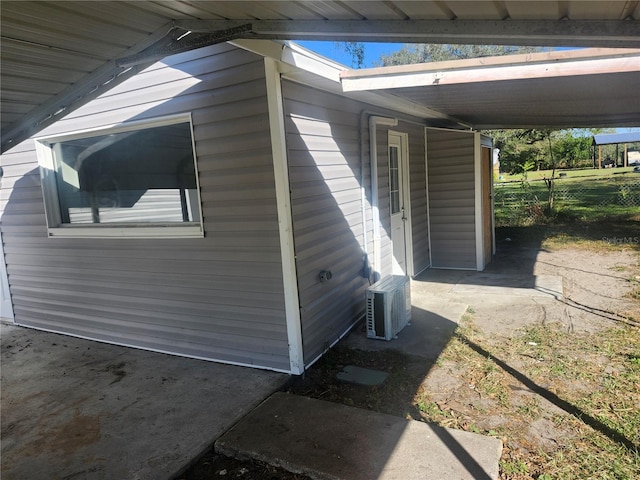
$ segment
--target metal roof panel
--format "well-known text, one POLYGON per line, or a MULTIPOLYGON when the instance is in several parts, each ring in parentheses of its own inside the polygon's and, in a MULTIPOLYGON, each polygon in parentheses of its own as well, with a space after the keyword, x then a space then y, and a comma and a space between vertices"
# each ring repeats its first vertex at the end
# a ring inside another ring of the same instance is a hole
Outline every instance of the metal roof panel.
POLYGON ((631 143, 640 142, 640 132, 625 132, 627 133, 607 134, 602 134, 594 135, 593 139, 593 143, 597 145, 617 144, 626 143, 631 143))
MULTIPOLYGON (((613 46, 633 46, 640 43, 640 2, 572 0, 524 1, 453 0, 395 1, 390 0, 247 1, 164 0, 154 1, 23 1, 3 0, 0 4, 1 85, 3 89, 11 89, 14 103, 24 99, 23 109, 12 103, 3 119, 16 119, 15 125, 3 124, 3 150, 9 134, 16 141, 16 131, 25 132, 49 117, 71 98, 88 99, 87 92, 95 86, 106 88, 108 79, 123 72, 112 65, 113 60, 137 53, 165 35, 169 25, 181 20, 215 20, 284 21, 289 23, 274 38, 297 39, 289 33, 301 29, 295 22, 318 21, 309 26, 315 39, 367 41, 427 42, 424 34, 436 31, 427 41, 482 43, 514 39, 512 43, 556 45, 613 46), (36 107, 27 100, 29 93, 48 96, 36 107), (354 21, 358 24, 332 24, 331 20, 354 21), (21 120, 15 118, 15 111, 27 111, 21 120), (89 72, 80 79, 77 72, 89 72), (19 82, 28 73, 29 81, 19 82), (502 32, 493 37, 487 32, 502 32), (359 36, 349 37, 357 29, 359 36)), ((241 38, 259 38, 253 30, 241 38)))

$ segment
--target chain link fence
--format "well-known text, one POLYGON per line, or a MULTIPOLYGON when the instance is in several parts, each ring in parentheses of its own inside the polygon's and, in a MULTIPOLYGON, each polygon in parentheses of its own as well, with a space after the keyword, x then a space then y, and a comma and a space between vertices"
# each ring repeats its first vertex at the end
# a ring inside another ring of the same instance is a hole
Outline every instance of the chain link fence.
MULTIPOLYGON (((618 214, 633 213, 635 208, 640 208, 640 175, 630 174, 620 178, 612 177, 606 179, 589 177, 570 179, 561 178, 554 181, 554 211, 575 218, 586 218, 590 213, 605 213, 618 214)), ((497 226, 524 226, 547 222, 550 216, 546 214, 548 204, 549 192, 544 181, 499 183, 494 184, 494 204, 497 226)))

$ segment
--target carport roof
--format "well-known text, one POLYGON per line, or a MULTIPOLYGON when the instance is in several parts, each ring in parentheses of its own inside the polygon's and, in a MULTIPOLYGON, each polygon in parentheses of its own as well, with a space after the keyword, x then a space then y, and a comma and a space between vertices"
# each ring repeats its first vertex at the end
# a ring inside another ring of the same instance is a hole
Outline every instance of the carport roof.
POLYGON ((547 46, 640 47, 640 2, 625 0, 594 1, 586 0, 551 0, 545 1, 493 0, 353 1, 209 1, 187 0, 129 1, 19 1, 3 0, 0 4, 1 111, 2 151, 15 145, 162 57, 180 50, 233 39, 300 39, 361 41, 542 45, 547 46))
POLYGON ((478 129, 505 128, 623 127, 640 125, 640 49, 584 49, 420 64, 345 71, 341 75, 344 92, 377 91, 395 95, 399 98, 429 107, 478 129))
POLYGON ((640 142, 640 132, 624 132, 626 133, 610 134, 602 134, 594 135, 593 140, 593 145, 605 145, 614 144, 631 143, 640 142))

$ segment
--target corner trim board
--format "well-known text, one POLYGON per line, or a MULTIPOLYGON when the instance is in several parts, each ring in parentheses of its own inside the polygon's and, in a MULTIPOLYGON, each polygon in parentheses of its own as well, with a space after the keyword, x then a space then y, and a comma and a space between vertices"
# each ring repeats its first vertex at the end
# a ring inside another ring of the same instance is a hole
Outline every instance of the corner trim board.
POLYGON ((477 271, 482 271, 486 265, 486 261, 484 257, 483 238, 483 226, 482 191, 482 155, 481 134, 478 132, 474 132, 474 170, 475 202, 475 229, 476 251, 476 267, 477 271))
POLYGON ((300 375, 305 371, 304 363, 301 322, 293 232, 293 222, 292 218, 286 144, 286 132, 284 120, 284 107, 280 72, 278 62, 271 58, 264 58, 267 92, 268 110, 275 182, 281 257, 283 278, 286 324, 289 349, 290 373, 300 375))

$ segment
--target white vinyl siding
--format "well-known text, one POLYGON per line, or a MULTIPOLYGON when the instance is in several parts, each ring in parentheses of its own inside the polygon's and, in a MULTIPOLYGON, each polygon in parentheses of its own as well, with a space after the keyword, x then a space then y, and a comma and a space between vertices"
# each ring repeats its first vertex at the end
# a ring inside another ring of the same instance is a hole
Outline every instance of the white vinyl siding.
POLYGON ((426 175, 424 129, 421 125, 407 124, 406 128, 401 121, 400 127, 409 134, 409 172, 411 207, 412 245, 413 259, 413 272, 415 276, 430 266, 429 239, 427 205, 426 175))
POLYGON ((473 133, 432 129, 427 129, 428 190, 429 196, 432 267, 438 268, 467 269, 476 269, 475 191, 475 137, 473 133))
POLYGON ((342 335, 364 313, 364 294, 367 281, 362 275, 364 263, 360 183, 360 165, 358 124, 360 105, 342 98, 289 82, 283 82, 294 236, 305 364, 309 364, 342 335), (330 270, 333 276, 330 281, 320 282, 319 275, 322 270, 330 270))
POLYGON ((290 370, 288 351, 278 225, 263 58, 225 44, 177 55, 153 66, 48 128, 42 135, 54 135, 183 113, 192 114, 205 237, 186 239, 132 239, 48 238, 34 142, 27 141, 2 156, 3 173, 0 210, 16 322, 23 325, 116 343, 196 357, 286 371, 290 370))
MULTIPOLYGON (((380 110, 380 115, 394 116, 393 112, 377 109, 372 106, 286 80, 283 85, 295 247, 305 364, 312 362, 344 334, 364 313, 366 288, 369 284, 363 273, 364 262, 361 190, 361 152, 364 159, 364 171, 366 203, 367 252, 373 261, 373 227, 371 205, 368 112, 380 110), (321 283, 319 275, 323 270, 331 270, 333 278, 321 283)), ((415 193, 417 208, 411 212, 418 221, 418 229, 414 231, 414 237, 423 236, 427 246, 417 257, 422 266, 428 258, 428 242, 426 223, 426 206, 423 127, 407 124, 411 142, 421 143, 411 155, 411 170, 415 169, 419 192, 415 193)), ((379 193, 382 223, 388 224, 389 207, 387 147, 387 127, 378 127, 379 193)), ((382 228, 383 249, 389 249, 390 244, 388 233, 382 228)), ((388 258, 389 265, 384 267, 383 273, 392 268, 388 258)))

